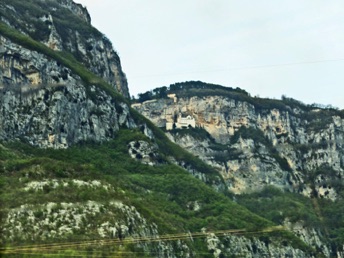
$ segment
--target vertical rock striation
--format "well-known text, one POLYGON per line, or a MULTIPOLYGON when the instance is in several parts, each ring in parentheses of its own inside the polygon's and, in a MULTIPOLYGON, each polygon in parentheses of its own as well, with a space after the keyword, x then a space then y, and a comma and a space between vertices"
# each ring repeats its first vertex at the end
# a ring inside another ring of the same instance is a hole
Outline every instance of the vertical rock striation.
MULTIPOLYGON (((66 52, 72 55, 87 68, 98 76, 102 78, 116 89, 120 93, 127 98, 130 98, 127 80, 125 74, 122 70, 121 63, 118 55, 114 50, 110 41, 101 33, 90 25, 91 20, 88 11, 81 5, 75 3, 71 0, 45 1, 31 1, 13 2, 9 0, 5 0, 0 2, 0 13, 1 21, 5 23, 9 26, 31 37, 36 40, 45 44, 53 50, 66 52)), ((1 52, 5 52, 5 46, 1 42, 1 52)), ((15 67, 11 67, 14 73, 15 67)), ((30 79, 23 77, 22 80, 30 79)), ((0 82, 5 79, 0 78, 0 82)))
POLYGON ((167 131, 170 139, 187 149, 211 165, 220 170, 230 190, 237 193, 259 189, 265 185, 273 185, 281 188, 303 193, 308 196, 313 195, 318 195, 324 198, 335 199, 336 189, 331 186, 331 182, 344 179, 344 123, 343 114, 339 111, 330 112, 325 109, 314 109, 305 110, 301 107, 292 107, 279 101, 279 106, 268 108, 263 108, 252 101, 241 101, 229 96, 214 95, 202 96, 180 96, 176 101, 168 98, 152 100, 132 105, 135 109, 155 123, 159 127, 165 128, 167 122, 175 122, 175 118, 180 114, 184 116, 189 115, 196 119, 196 125, 198 129, 190 130, 176 130, 167 131), (209 136, 202 137, 194 130, 205 130, 209 136), (318 174, 316 178, 310 178, 313 172, 318 174))

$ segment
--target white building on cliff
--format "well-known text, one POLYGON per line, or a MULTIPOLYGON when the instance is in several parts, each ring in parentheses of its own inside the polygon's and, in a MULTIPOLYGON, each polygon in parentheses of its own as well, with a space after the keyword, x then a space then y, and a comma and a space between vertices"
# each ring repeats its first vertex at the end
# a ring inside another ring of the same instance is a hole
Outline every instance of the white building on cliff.
POLYGON ((195 128, 196 124, 195 118, 189 115, 186 117, 182 117, 182 116, 180 113, 178 119, 177 117, 177 122, 173 123, 171 122, 167 122, 166 125, 166 130, 179 129, 187 128, 191 127, 195 128))

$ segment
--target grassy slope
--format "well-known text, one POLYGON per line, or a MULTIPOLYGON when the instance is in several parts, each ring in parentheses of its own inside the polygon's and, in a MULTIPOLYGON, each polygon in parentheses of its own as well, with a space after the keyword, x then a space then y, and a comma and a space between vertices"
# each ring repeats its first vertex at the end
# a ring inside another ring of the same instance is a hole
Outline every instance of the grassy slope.
MULTIPOLYGON (((43 195, 38 198, 34 196, 23 196, 21 192, 11 190, 15 179, 26 176, 27 180, 18 183, 24 185, 29 180, 42 180, 46 178, 67 178, 100 179, 116 185, 134 196, 129 202, 135 202, 147 189, 162 194, 159 198, 155 196, 145 204, 146 200, 141 200, 135 204, 158 218, 163 218, 172 214, 191 219, 184 222, 188 229, 193 231, 198 230, 205 226, 216 229, 225 228, 251 228, 271 226, 271 223, 258 217, 239 206, 193 177, 185 171, 174 165, 168 165, 148 166, 132 160, 127 153, 127 145, 129 141, 145 138, 142 134, 136 131, 122 129, 113 141, 102 144, 86 144, 73 147, 67 150, 45 150, 34 148, 24 144, 18 143, 7 144, 8 151, 2 153, 1 161, 3 168, 2 175, 7 175, 1 179, 6 180, 2 201, 8 207, 15 207, 26 201, 36 201, 43 202, 60 198, 56 192, 53 196, 43 195), (180 207, 185 207, 188 202, 197 200, 204 204, 204 208, 209 213, 205 214, 199 213, 201 217, 210 217, 215 214, 214 223, 201 223, 192 222, 192 217, 198 213, 190 212, 180 207), (40 166, 43 173, 39 174, 31 172, 34 166, 40 166), (176 203, 177 207, 172 207, 171 203, 176 203), (225 212, 218 213, 219 209, 225 212)), ((80 195, 69 199, 78 202, 80 195)), ((150 194, 145 198, 150 199, 150 194)))
POLYGON ((326 199, 307 198, 295 193, 286 193, 272 187, 266 187, 263 191, 255 193, 242 195, 238 197, 238 203, 246 207, 250 210, 261 216, 278 224, 281 224, 286 218, 291 222, 302 222, 307 227, 320 229, 324 234, 324 241, 330 240, 332 243, 336 243, 339 248, 344 241, 344 201, 342 197, 335 201, 331 201, 326 199))
MULTIPOLYGON (((251 230, 258 230, 275 224, 256 215, 194 178, 190 174, 176 166, 167 164, 151 167, 132 160, 127 153, 127 143, 132 140, 136 140, 144 138, 140 132, 129 130, 121 130, 113 141, 103 144, 87 144, 76 146, 66 150, 39 149, 20 143, 11 143, 1 147, 0 160, 2 170, 0 175, 1 195, 1 211, 4 218, 9 209, 25 204, 39 205, 49 202, 66 202, 81 203, 90 200, 101 202, 112 200, 120 200, 129 205, 135 206, 139 212, 145 216, 149 222, 153 222, 158 225, 160 234, 189 232, 200 232, 204 226, 208 230, 246 229, 251 230), (113 192, 97 190, 92 191, 73 188, 67 190, 63 188, 51 188, 41 192, 23 191, 24 186, 31 181, 50 179, 69 180, 73 178, 88 181, 96 179, 104 183, 110 184, 117 190, 113 192), (187 203, 197 201, 202 206, 199 211, 188 210, 187 203)), ((281 237, 288 240, 297 247, 306 248, 300 241, 285 232, 280 234, 272 233, 274 237, 281 237)), ((91 233, 81 232, 68 239, 73 241, 95 237, 91 233)), ((24 244, 19 239, 11 244, 24 244)))

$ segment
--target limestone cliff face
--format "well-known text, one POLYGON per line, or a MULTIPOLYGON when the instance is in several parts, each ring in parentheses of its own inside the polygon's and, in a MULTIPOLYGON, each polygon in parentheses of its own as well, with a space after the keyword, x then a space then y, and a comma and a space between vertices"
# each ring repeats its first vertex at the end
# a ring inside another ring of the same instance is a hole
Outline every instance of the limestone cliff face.
MULTIPOLYGON (((111 138, 121 125, 131 128, 136 126, 129 114, 129 108, 126 104, 114 99, 98 87, 93 86, 91 80, 86 87, 84 80, 74 71, 45 52, 28 47, 25 40, 18 42, 6 37, 0 33, 0 86, 2 93, 0 99, 0 140, 22 139, 36 146, 44 147, 65 148, 74 143, 87 140, 102 141, 111 138)), ((0 2, 0 22, 16 30, 49 47, 61 56, 66 56, 71 60, 76 60, 87 69, 103 79, 125 97, 129 97, 128 87, 125 75, 122 70, 118 55, 113 49, 110 41, 90 24, 90 17, 86 9, 70 0, 46 1, 5 1, 0 2)))
POLYGON ((137 127, 129 114, 129 107, 124 103, 117 102, 97 87, 91 86, 92 97, 87 93, 82 80, 69 69, 39 53, 24 48, 5 38, 0 37, 2 43, 0 65, 0 77, 6 81, 1 90, 0 104, 0 136, 1 140, 18 139, 23 139, 31 144, 43 147, 65 148, 74 143, 87 140, 103 141, 112 137, 122 124, 130 128, 137 127))
POLYGON ((199 139, 186 129, 182 131, 175 130, 167 131, 170 139, 187 149, 220 171, 230 190, 235 193, 240 193, 255 190, 267 185, 272 185, 302 193, 308 196, 313 195, 332 199, 336 199, 336 191, 331 182, 344 178, 344 121, 340 113, 332 115, 327 115, 325 110, 315 109, 308 111, 286 105, 282 108, 261 108, 249 102, 237 100, 226 96, 191 96, 178 98, 178 93, 176 99, 158 99, 132 105, 134 108, 151 120, 158 126, 164 128, 167 122, 175 122, 175 118, 180 114, 184 116, 189 115, 195 118, 197 127, 205 129, 211 136, 199 139), (318 175, 314 178, 310 178, 311 171, 318 175))
MULTIPOLYGON (((124 96, 130 98, 126 76, 122 70, 120 60, 111 43, 104 35, 90 25, 91 20, 87 10, 79 4, 75 3, 71 0, 45 1, 40 0, 36 1, 15 1, 5 0, 0 2, 0 13, 1 21, 38 41, 43 43, 54 50, 67 52, 71 54, 80 62, 90 70, 113 86, 116 90, 124 96)), ((0 70, 6 70, 8 76, 0 76, 0 84, 12 84, 17 82, 36 84, 44 79, 36 73, 40 68, 31 63, 29 71, 22 71, 20 67, 11 65, 11 63, 21 63, 17 61, 19 53, 9 46, 4 44, 2 39, 0 47, 1 49, 1 63, 6 62, 7 66, 0 67, 0 70), (10 60, 10 56, 15 56, 10 60)), ((53 77, 57 82, 61 81, 59 77, 53 77)))
MULTIPOLYGON (((343 199, 344 158, 344 126, 343 111, 306 106, 294 100, 286 99, 281 101, 252 98, 248 95, 241 96, 238 92, 231 90, 230 94, 226 91, 222 94, 214 94, 214 89, 204 89, 208 94, 198 89, 193 91, 184 85, 182 90, 176 91, 170 90, 168 97, 154 99, 135 104, 131 106, 148 118, 159 127, 164 128, 167 136, 173 141, 188 150, 219 171, 228 188, 234 195, 259 191, 265 186, 271 185, 290 192, 299 193, 307 197, 313 198, 314 206, 318 205, 316 199, 328 199, 334 204, 343 199), (196 120, 196 128, 190 128, 178 129, 177 123, 180 116, 185 118, 189 116, 196 120), (166 130, 166 125, 176 129, 166 130)), ((207 240, 208 248, 213 251, 215 257, 230 256, 227 250, 235 251, 246 257, 258 257, 266 255, 274 257, 282 253, 286 256, 297 257, 303 257, 304 253, 282 247, 272 246, 260 239, 228 236, 224 241, 210 235, 207 240)), ((343 256, 341 244, 337 246, 329 243, 327 230, 317 225, 305 224, 302 218, 291 223, 287 216, 284 221, 278 222, 315 250, 319 250, 326 257, 339 257, 343 256)))

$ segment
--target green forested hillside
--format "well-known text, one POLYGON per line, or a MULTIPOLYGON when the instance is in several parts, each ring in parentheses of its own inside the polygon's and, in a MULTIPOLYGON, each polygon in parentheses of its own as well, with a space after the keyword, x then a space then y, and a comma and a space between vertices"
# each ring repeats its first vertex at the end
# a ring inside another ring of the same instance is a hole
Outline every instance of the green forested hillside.
POLYGON ((310 199, 295 193, 289 193, 283 192, 278 189, 271 187, 267 187, 260 192, 242 195, 238 197, 238 203, 246 207, 257 214, 277 224, 283 223, 286 219, 293 223, 303 222, 302 223, 305 227, 316 228, 326 233, 323 236, 324 241, 329 241, 336 245, 340 246, 344 241, 344 220, 343 215, 344 203, 342 198, 335 201, 314 198, 310 200, 310 199))
MULTIPOLYGON (((133 130, 121 130, 113 141, 101 144, 91 143, 85 143, 66 150, 38 149, 22 143, 16 142, 2 144, 0 156, 1 168, 0 180, 1 188, 2 245, 6 248, 55 242, 70 242, 100 239, 97 233, 97 227, 106 221, 112 220, 115 212, 108 208, 111 201, 120 201, 129 206, 133 206, 146 218, 148 223, 155 223, 161 235, 199 232, 203 230, 210 231, 237 229, 243 229, 249 237, 251 231, 259 232, 277 224, 256 215, 239 205, 231 201, 229 197, 215 191, 180 168, 171 164, 163 164, 155 166, 144 165, 130 158, 127 152, 127 145, 129 141, 145 138, 140 132, 133 130), (83 221, 78 231, 44 240, 44 231, 57 230, 65 225, 72 227, 68 221, 61 221, 59 225, 48 225, 41 229, 37 235, 26 238, 25 231, 30 231, 29 223, 25 217, 20 218, 14 217, 10 218, 14 224, 21 219, 22 234, 17 234, 9 241, 9 231, 12 225, 6 221, 15 209, 24 205, 32 210, 34 219, 37 223, 48 218, 44 205, 48 203, 54 203, 53 208, 58 215, 65 207, 63 203, 70 203, 81 210, 88 201, 93 201, 103 205, 103 212, 97 217, 85 217, 91 221, 83 221), (77 187, 76 180, 87 182, 97 181, 108 188, 96 187, 77 187), (48 182, 40 189, 29 188, 33 182, 48 182), (196 202, 200 209, 194 209, 189 205, 196 202), (86 224, 92 224, 90 228, 86 228, 86 224)), ((123 246, 115 245, 111 247, 100 248, 98 244, 87 246, 80 254, 86 251, 90 254, 94 255, 100 250, 105 253, 111 253, 115 250, 123 250, 123 246)), ((280 233, 288 241, 295 246, 307 249, 303 243, 289 233, 277 231, 270 234, 275 237, 280 233)), ((78 248, 67 247, 69 251, 39 250, 28 252, 49 253, 78 253, 78 248)), ((189 244, 195 249, 202 248, 203 238, 189 244)), ((133 255, 138 251, 135 245, 128 244, 125 248, 133 255)), ((270 233, 261 233, 263 237, 268 237, 270 233)))

